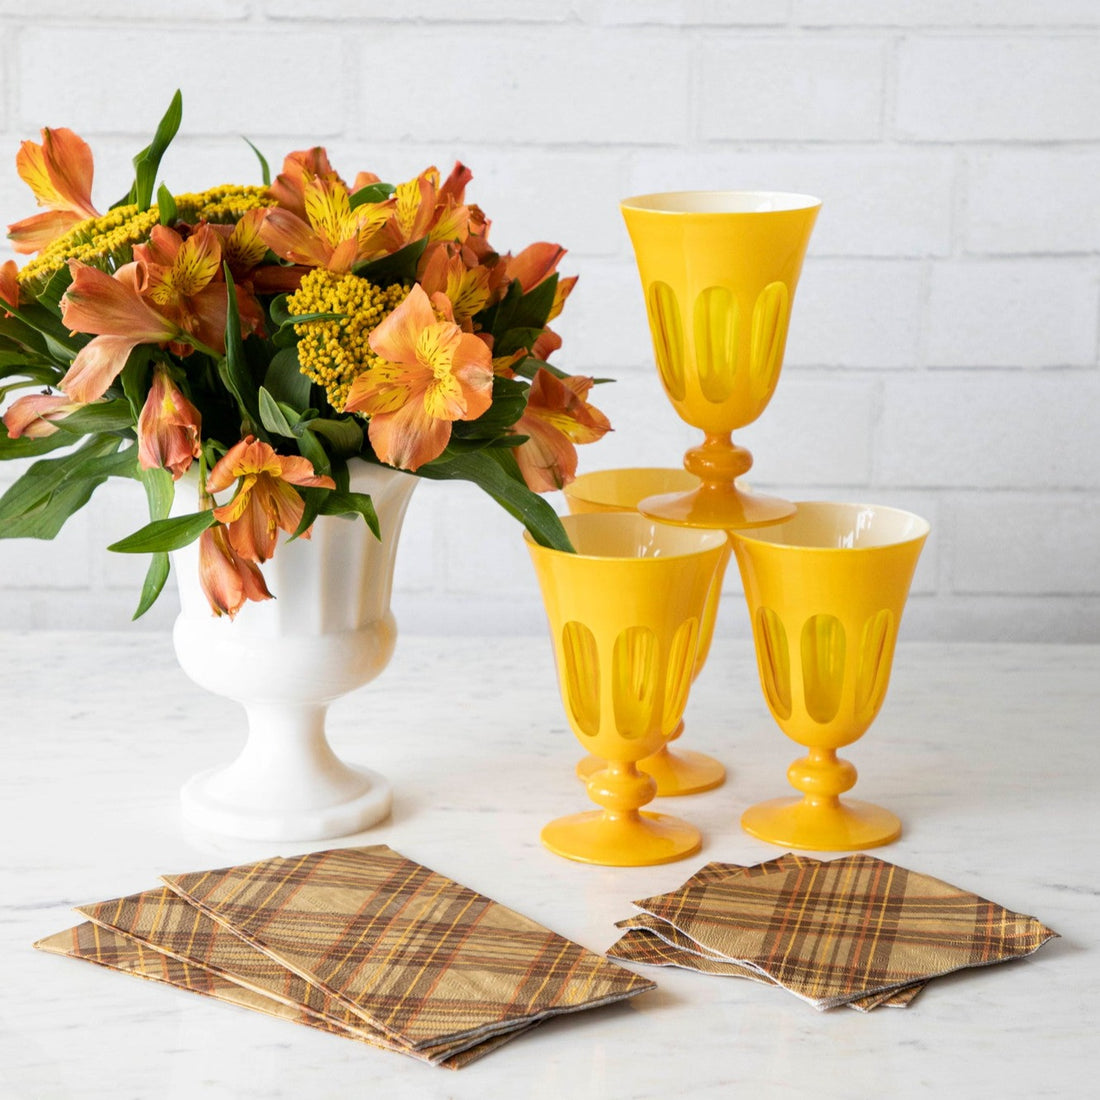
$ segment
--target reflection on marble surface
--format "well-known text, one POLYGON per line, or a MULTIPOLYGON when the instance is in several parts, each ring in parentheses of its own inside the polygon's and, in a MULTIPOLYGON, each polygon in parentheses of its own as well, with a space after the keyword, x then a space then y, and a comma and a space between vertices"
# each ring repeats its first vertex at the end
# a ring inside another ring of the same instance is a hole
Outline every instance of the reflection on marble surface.
MULTIPOLYGON (((1063 935, 1028 960, 936 981, 908 1011, 816 1013, 793 997, 753 983, 665 969, 644 969, 660 988, 634 1002, 549 1023, 464 1071, 451 1073, 31 949, 31 941, 77 922, 69 907, 152 887, 158 875, 306 850, 183 834, 175 800, 187 776, 230 755, 243 736, 243 712, 193 686, 176 667, 169 639, 133 633, 0 635, 0 712, 4 719, 0 849, 0 1098, 211 1098, 230 1100, 384 1095, 393 1100, 441 1097, 650 1098, 690 1089, 691 1097, 768 1096, 1068 1095, 1099 1066, 1093 997, 1100 978, 1096 923, 1100 878, 1100 817, 1095 810, 1100 754, 1100 647, 900 644, 888 699, 873 734, 850 749, 862 795, 900 813, 903 839, 875 853, 1038 917, 1063 935)), ((611 946, 632 899, 671 889, 709 859, 751 863, 777 854, 736 827, 746 804, 782 793, 792 748, 765 710, 748 642, 720 638, 687 706, 691 744, 727 763, 731 779, 719 790, 661 804, 704 829, 704 851, 681 864, 617 870, 569 863, 540 848, 539 828, 576 803, 575 743, 562 714, 547 640, 539 638, 403 639, 382 678, 332 707, 330 726, 338 751, 389 776, 397 794, 392 819, 345 843, 385 843, 596 950, 611 946)))

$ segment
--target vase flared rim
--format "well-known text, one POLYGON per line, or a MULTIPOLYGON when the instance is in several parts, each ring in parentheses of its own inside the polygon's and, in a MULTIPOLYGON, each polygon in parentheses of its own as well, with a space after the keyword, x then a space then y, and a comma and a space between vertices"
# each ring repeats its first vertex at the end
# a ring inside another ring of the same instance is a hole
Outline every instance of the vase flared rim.
POLYGON ((734 541, 768 546, 776 550, 802 553, 811 552, 825 554, 848 553, 869 553, 922 542, 931 531, 931 524, 921 516, 900 508, 875 504, 852 502, 805 501, 796 503, 796 513, 783 521, 749 530, 731 531, 734 541), (830 544, 783 539, 784 534, 795 529, 809 517, 827 510, 838 516, 850 516, 854 521, 863 516, 888 518, 896 526, 896 534, 884 541, 873 540, 861 545, 844 545, 835 535, 830 544))
POLYGON ((822 200, 809 194, 778 191, 756 190, 684 190, 643 194, 621 200, 620 207, 625 210, 654 214, 682 215, 720 215, 727 216, 781 213, 820 208, 822 200))

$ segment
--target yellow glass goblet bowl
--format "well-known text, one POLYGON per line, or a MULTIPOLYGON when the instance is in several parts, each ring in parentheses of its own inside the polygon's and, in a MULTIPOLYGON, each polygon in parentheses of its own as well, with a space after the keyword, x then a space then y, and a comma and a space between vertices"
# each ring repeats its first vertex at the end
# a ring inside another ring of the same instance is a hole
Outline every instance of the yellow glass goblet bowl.
POLYGON ((698 829, 668 815, 639 812, 657 793, 654 779, 638 770, 637 762, 661 748, 680 722, 690 688, 706 600, 728 542, 724 533, 684 530, 661 525, 633 513, 570 515, 562 519, 577 554, 541 547, 526 535, 547 613, 564 709, 578 741, 607 764, 587 780, 588 795, 603 809, 564 817, 544 826, 541 842, 554 853, 583 862, 619 866, 666 863, 693 854, 702 844, 698 829))
POLYGON ((641 513, 669 523, 705 528, 750 528, 775 522, 794 513, 790 502, 751 493, 733 483, 753 465, 751 452, 732 443, 731 432, 756 420, 772 398, 782 366, 791 309, 803 259, 821 202, 812 196, 774 192, 738 191, 688 191, 636 196, 620 203, 640 273, 659 376, 669 399, 682 420, 704 432, 704 443, 687 451, 683 465, 702 482, 690 491, 656 495, 641 502, 641 513))
MULTIPOLYGON (((699 486, 699 479, 682 469, 642 467, 594 471, 578 476, 562 490, 570 510, 574 515, 601 512, 635 512, 642 498, 662 493, 690 490, 699 486)), ((654 778, 657 784, 657 796, 669 797, 698 793, 716 788, 724 782, 727 771, 719 761, 705 754, 680 748, 673 750, 666 744, 651 756, 639 761, 639 768, 654 778)), ((704 607, 692 680, 700 674, 709 652, 723 583, 730 552, 727 546, 716 573, 704 607)), ((598 758, 590 754, 577 763, 576 772, 584 780, 605 766, 598 758)), ((670 742, 682 737, 684 724, 682 720, 670 737, 670 742)))
POLYGON ((786 735, 810 751, 790 766, 787 778, 803 797, 776 799, 752 806, 741 816, 742 827, 753 836, 785 847, 815 850, 853 850, 888 844, 902 833, 899 818, 884 808, 838 797, 856 784, 856 769, 835 751, 861 737, 877 716, 886 695, 900 620, 916 565, 930 526, 925 520, 906 511, 869 505, 810 502, 799 504, 794 518, 750 533, 733 532, 731 538, 743 581, 753 629, 759 675, 769 710, 786 735))

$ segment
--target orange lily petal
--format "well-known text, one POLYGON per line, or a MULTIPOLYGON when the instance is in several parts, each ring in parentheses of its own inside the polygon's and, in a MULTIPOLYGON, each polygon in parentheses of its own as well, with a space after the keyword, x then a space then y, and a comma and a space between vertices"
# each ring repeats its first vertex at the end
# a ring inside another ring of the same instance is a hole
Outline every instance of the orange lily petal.
POLYGON ((329 161, 326 149, 318 146, 308 150, 292 152, 285 157, 282 171, 270 187, 270 192, 282 208, 288 210, 304 220, 306 216, 304 199, 305 187, 309 180, 316 178, 340 180, 329 161))
POLYGON ((451 436, 451 421, 434 418, 427 414, 423 400, 412 399, 395 412, 375 415, 370 420, 368 433, 373 449, 380 460, 390 465, 413 471, 443 452, 451 436))
POLYGON ((8 235, 14 250, 21 254, 29 254, 39 251, 67 232, 83 219, 78 215, 67 211, 51 210, 34 215, 10 225, 8 235))
POLYGON ((528 292, 551 275, 566 252, 560 245, 544 242, 537 242, 527 247, 516 256, 507 259, 507 274, 509 279, 518 279, 524 292, 528 292))
POLYGON ((59 430, 52 421, 61 419, 82 406, 77 402, 73 402, 67 395, 33 394, 18 398, 4 414, 3 421, 10 439, 15 439, 23 436, 33 439, 48 436, 59 430))
POLYGON ((30 187, 40 205, 56 210, 64 210, 76 214, 81 219, 98 216, 98 212, 91 203, 91 191, 93 176, 93 160, 90 148, 78 135, 66 128, 43 128, 41 145, 27 141, 22 143, 16 158, 16 165, 19 175, 30 187))
POLYGON ((326 266, 331 251, 319 237, 309 224, 288 210, 277 208, 270 211, 260 230, 260 235, 270 249, 277 254, 293 262, 307 265, 311 267, 326 266))
POLYGON ((166 370, 156 369, 154 380, 138 420, 139 462, 144 469, 164 468, 170 471, 174 479, 178 479, 202 453, 200 442, 201 417, 198 411, 176 386, 166 370))
POLYGON ((102 396, 125 366, 130 353, 142 340, 131 336, 98 335, 81 349, 67 372, 58 385, 72 400, 82 403, 88 403, 102 396))
POLYGON ((215 615, 228 614, 232 619, 247 600, 257 601, 272 598, 259 567, 237 554, 230 545, 226 528, 220 524, 205 531, 200 535, 199 548, 200 583, 215 615))
POLYGON ((404 300, 374 329, 369 338, 369 345, 376 355, 391 362, 411 364, 417 364, 417 342, 420 331, 426 327, 436 323, 436 317, 427 294, 419 285, 414 285, 404 300))
POLYGON ((234 273, 240 275, 260 264, 267 252, 267 246, 261 236, 259 231, 268 213, 266 209, 254 209, 246 212, 233 228, 231 233, 224 244, 224 256, 234 273))
POLYGON ((452 198, 456 204, 462 205, 466 186, 474 176, 469 168, 457 160, 452 171, 439 189, 439 199, 452 198))
MULTIPOLYGON (((7 306, 11 310, 17 309, 20 301, 20 287, 17 276, 18 270, 15 261, 9 259, 0 266, 0 308, 7 306)), ((11 311, 6 311, 9 316, 11 311)))
POLYGON ((124 336, 132 339, 132 346, 138 343, 163 343, 178 335, 178 327, 148 305, 136 291, 132 283, 76 261, 69 261, 73 280, 61 301, 62 320, 70 330, 106 336, 124 336))

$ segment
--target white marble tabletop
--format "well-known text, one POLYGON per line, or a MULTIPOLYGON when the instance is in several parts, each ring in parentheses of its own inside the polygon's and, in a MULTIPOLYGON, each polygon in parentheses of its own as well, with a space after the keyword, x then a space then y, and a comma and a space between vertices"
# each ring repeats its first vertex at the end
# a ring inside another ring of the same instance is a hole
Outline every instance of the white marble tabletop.
MULTIPOLYGON (((548 1098, 764 1097, 1067 1096, 1100 1072, 1098 1019, 1100 891, 1100 646, 900 644, 887 704, 871 732, 845 754, 861 769, 856 794, 898 811, 906 828, 900 841, 876 853, 1039 918, 1063 935, 1028 959, 938 980, 907 1010, 818 1012, 783 991, 735 979, 643 967, 659 988, 628 1003, 553 1021, 457 1073, 68 959, 34 952, 31 941, 77 922, 69 907, 151 887, 159 875, 307 850, 308 845, 265 845, 185 835, 175 803, 178 787, 193 771, 228 758, 240 740, 244 718, 235 705, 202 693, 179 672, 166 636, 137 633, 0 635, 0 712, 3 724, 0 782, 0 1096, 5 1100, 192 1098, 548 1098)), ((707 860, 753 863, 779 852, 739 831, 738 815, 749 802, 785 793, 785 766, 800 752, 773 725, 761 698, 749 642, 719 638, 689 703, 684 744, 717 755, 731 770, 724 788, 662 803, 660 809, 689 818, 705 831, 704 851, 679 863, 654 868, 610 869, 571 863, 542 850, 537 833, 546 820, 587 806, 571 770, 580 750, 564 721, 545 638, 404 638, 382 678, 333 706, 329 724, 338 752, 387 774, 397 791, 393 818, 346 843, 383 843, 502 902, 599 952, 609 948, 632 899, 673 888, 707 860)))

